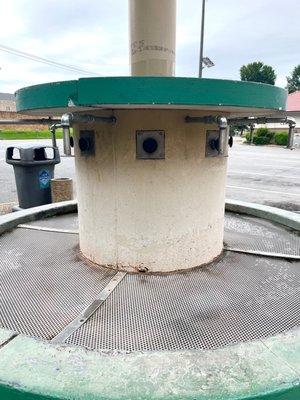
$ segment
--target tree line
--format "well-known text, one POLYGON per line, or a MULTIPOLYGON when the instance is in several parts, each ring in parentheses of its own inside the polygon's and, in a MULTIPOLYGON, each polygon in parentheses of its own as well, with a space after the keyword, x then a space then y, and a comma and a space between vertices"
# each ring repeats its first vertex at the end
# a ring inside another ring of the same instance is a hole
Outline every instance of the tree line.
MULTIPOLYGON (((240 76, 242 81, 246 81, 266 83, 268 84, 275 85, 276 77, 277 77, 275 71, 271 65, 267 65, 260 61, 254 62, 242 66, 240 70, 240 76)), ((287 78, 287 84, 286 88, 290 94, 291 93, 300 90, 300 64, 294 68, 292 72, 287 78)))

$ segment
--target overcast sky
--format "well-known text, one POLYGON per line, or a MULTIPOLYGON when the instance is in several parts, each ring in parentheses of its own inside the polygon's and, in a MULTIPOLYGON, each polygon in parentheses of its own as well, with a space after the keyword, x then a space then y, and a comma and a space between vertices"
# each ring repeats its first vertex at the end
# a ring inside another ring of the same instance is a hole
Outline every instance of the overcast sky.
MULTIPOLYGON (((103 75, 129 75, 128 46, 128 17, 127 0, 0 0, 0 45, 8 46, 52 60, 71 65, 103 75)), ((259 60, 271 65, 275 68, 278 77, 276 83, 280 86, 286 86, 286 77, 296 64, 300 64, 300 0, 207 0, 207 14, 205 32, 205 44, 204 55, 209 57, 216 63, 215 67, 205 70, 203 77, 231 79, 239 79, 239 69, 243 64, 259 60)), ((201 15, 201 0, 177 0, 177 53, 176 76, 197 76, 199 47, 199 36, 201 15)), ((70 72, 28 60, 0 51, 0 92, 12 92, 24 86, 45 82, 78 78, 84 74, 70 72)))

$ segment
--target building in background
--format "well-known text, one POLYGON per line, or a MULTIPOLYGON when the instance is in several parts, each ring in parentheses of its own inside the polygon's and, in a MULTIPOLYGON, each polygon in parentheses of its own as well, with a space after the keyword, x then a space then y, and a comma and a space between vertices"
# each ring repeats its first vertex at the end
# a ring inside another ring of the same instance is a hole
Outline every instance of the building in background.
POLYGON ((300 91, 295 92, 288 95, 287 106, 287 114, 292 117, 295 118, 296 122, 296 127, 294 131, 295 133, 299 133, 300 135, 300 91))
MULTIPOLYGON (((286 110, 282 116, 287 116, 295 118, 296 126, 293 131, 294 133, 294 142, 293 140, 294 147, 300 147, 300 91, 296 91, 296 92, 289 94, 287 99, 287 103, 286 110)), ((276 133, 279 132, 288 132, 290 127, 286 124, 274 123, 269 123, 265 124, 255 124, 255 131, 259 128, 267 128, 271 131, 276 133)))
MULTIPOLYGON (((296 127, 294 128, 294 132, 296 136, 300 135, 300 91, 298 91, 288 95, 286 111, 283 116, 287 116, 295 118, 296 122, 296 127)), ((287 133, 289 128, 287 124, 283 124, 268 123, 263 125, 258 123, 255 127, 255 129, 261 128, 262 127, 266 127, 272 131, 277 132, 286 131, 287 133)))
POLYGON ((4 113, 9 113, 10 116, 13 111, 15 114, 16 110, 16 104, 15 99, 13 94, 7 93, 0 93, 0 108, 1 118, 5 119, 4 118, 2 115, 4 113))
MULTIPOLYGON (((3 120, 27 119, 32 119, 35 117, 19 114, 16 111, 16 104, 14 95, 9 93, 0 93, 0 119, 3 120)), ((10 131, 14 130, 15 131, 33 131, 48 130, 48 127, 44 125, 13 125, 0 125, 0 131, 8 130, 10 131)), ((41 118, 40 116, 36 118, 41 118)))

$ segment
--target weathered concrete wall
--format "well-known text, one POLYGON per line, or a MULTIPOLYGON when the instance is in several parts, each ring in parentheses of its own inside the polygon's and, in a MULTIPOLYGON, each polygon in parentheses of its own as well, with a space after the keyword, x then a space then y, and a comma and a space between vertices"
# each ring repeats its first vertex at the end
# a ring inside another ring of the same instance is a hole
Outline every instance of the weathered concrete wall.
MULTIPOLYGON (((145 267, 150 271, 169 271, 190 268, 209 262, 221 253, 223 245, 223 232, 225 185, 227 158, 205 158, 205 131, 213 127, 208 125, 187 124, 183 121, 187 111, 149 110, 115 111, 117 121, 116 125, 98 124, 88 128, 96 130, 96 156, 80 156, 77 144, 75 148, 80 228, 80 248, 85 256, 96 263, 113 267, 134 270, 145 267), (136 160, 136 133, 137 129, 157 129, 166 131, 166 158, 162 160, 136 160)), ((79 126, 75 130, 77 139, 79 126)))

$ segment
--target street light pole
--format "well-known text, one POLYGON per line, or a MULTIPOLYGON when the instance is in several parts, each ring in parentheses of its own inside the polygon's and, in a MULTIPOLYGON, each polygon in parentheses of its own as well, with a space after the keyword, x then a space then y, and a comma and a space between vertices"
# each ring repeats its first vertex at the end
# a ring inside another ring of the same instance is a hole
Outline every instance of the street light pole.
POLYGON ((199 78, 202 78, 203 66, 203 57, 204 39, 204 34, 205 16, 205 1, 207 0, 202 0, 202 13, 201 28, 200 47, 199 67, 199 78))

